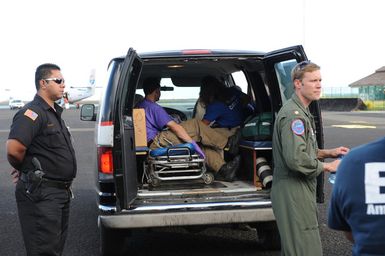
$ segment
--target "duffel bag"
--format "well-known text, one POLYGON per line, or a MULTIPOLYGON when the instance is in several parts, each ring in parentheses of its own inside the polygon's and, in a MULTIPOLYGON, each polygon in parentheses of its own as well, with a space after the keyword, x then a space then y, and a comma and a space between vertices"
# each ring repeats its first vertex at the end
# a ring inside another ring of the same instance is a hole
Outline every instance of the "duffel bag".
POLYGON ((265 112, 259 114, 255 116, 249 117, 245 122, 244 126, 241 131, 241 132, 243 139, 248 140, 254 141, 263 140, 271 140, 272 138, 273 126, 273 114, 270 112, 265 112))

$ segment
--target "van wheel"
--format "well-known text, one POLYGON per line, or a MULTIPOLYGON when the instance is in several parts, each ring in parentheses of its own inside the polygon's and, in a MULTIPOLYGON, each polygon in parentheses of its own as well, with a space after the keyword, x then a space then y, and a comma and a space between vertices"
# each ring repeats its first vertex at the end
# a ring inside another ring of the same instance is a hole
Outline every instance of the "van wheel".
POLYGON ((124 250, 125 240, 130 234, 130 232, 126 230, 115 230, 107 228, 102 225, 100 225, 100 255, 103 256, 112 255, 110 256, 122 255, 124 254, 124 250))
POLYGON ((256 225, 258 237, 258 242, 262 247, 263 248, 267 250, 280 250, 281 248, 280 237, 276 222, 268 222, 264 223, 259 223, 256 225))

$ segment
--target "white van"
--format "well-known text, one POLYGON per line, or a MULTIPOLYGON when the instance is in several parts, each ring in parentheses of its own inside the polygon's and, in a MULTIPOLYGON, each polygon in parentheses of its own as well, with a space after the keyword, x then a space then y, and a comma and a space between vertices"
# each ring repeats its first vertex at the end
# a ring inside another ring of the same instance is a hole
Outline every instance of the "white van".
POLYGON ((21 109, 25 105, 23 101, 18 99, 11 99, 9 102, 9 107, 11 110, 14 109, 21 109))

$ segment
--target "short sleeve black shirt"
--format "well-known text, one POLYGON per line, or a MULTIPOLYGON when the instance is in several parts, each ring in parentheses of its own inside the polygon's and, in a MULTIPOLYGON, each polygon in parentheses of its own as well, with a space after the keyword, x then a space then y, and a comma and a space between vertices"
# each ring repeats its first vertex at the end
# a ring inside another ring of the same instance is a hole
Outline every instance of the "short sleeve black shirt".
POLYGON ((27 148, 26 155, 23 161, 21 170, 28 170, 33 169, 32 157, 36 157, 40 162, 46 178, 67 181, 72 180, 76 175, 77 168, 75 154, 71 139, 71 135, 67 127, 61 117, 63 110, 59 105, 55 104, 55 110, 48 105, 39 95, 36 95, 33 100, 15 114, 8 139, 16 139, 27 148))

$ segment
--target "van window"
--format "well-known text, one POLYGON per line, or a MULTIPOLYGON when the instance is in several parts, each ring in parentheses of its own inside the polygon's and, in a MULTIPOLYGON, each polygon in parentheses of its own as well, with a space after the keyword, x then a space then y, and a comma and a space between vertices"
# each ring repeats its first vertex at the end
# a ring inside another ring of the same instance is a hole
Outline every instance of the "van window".
POLYGON ((275 71, 279 84, 281 92, 282 103, 286 102, 287 100, 291 98, 292 94, 294 93, 294 89, 293 84, 291 80, 291 71, 293 68, 297 63, 298 62, 294 59, 290 60, 288 60, 277 63, 274 65, 275 71))
MULTIPOLYGON (((157 103, 161 106, 178 110, 186 114, 187 117, 190 118, 192 117, 193 110, 197 100, 199 97, 200 87, 200 83, 193 87, 183 86, 175 86, 170 78, 162 78, 160 82, 161 87, 166 87, 166 90, 162 90, 161 93, 160 99, 157 103)), ((144 90, 140 89, 136 91, 137 94, 144 95, 143 91, 144 90)))
POLYGON ((242 71, 238 71, 233 73, 232 74, 232 75, 235 85, 239 86, 242 90, 242 92, 246 93, 247 95, 248 89, 248 83, 244 73, 242 71))
POLYGON ((161 96, 160 100, 170 99, 173 100, 181 100, 181 99, 185 100, 189 100, 194 99, 195 101, 199 98, 200 85, 197 85, 197 87, 187 87, 175 86, 170 78, 162 78, 160 82, 161 86, 171 87, 174 89, 165 91, 161 91, 161 96))

